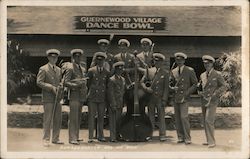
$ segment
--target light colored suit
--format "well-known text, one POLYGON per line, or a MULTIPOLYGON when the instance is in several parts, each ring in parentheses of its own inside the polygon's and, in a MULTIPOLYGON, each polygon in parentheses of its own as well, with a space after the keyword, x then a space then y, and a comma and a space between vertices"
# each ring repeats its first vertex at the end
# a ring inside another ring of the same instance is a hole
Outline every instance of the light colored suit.
POLYGON ((55 96, 56 96, 52 89, 54 89, 59 86, 60 83, 62 78, 61 69, 55 65, 54 70, 51 65, 47 64, 41 67, 40 67, 39 71, 37 75, 37 84, 41 89, 42 87, 42 98, 44 106, 43 124, 44 132, 43 139, 46 140, 50 140, 51 121, 53 120, 53 124, 52 141, 55 142, 59 141, 59 136, 61 127, 62 117, 61 111, 61 107, 60 103, 58 103, 56 108, 55 109, 54 117, 52 120, 53 109, 55 101, 55 96))
POLYGON ((180 75, 179 75, 178 71, 178 67, 172 70, 172 79, 174 79, 175 86, 178 87, 178 91, 174 91, 174 103, 175 117, 176 123, 177 135, 179 140, 191 141, 190 130, 190 125, 188 115, 188 107, 187 103, 189 99, 191 94, 196 90, 196 86, 198 82, 194 69, 190 67, 186 66, 184 66, 184 67, 180 75))
MULTIPOLYGON (((139 57, 141 61, 145 62, 148 66, 149 67, 153 66, 152 65, 153 56, 151 52, 150 51, 146 53, 146 52, 143 51, 141 52, 137 55, 138 59, 139 57)), ((144 66, 141 62, 140 65, 140 66, 144 68, 144 66)))
POLYGON ((71 63, 67 69, 66 68, 65 79, 65 86, 69 88, 69 104, 70 108, 69 117, 69 142, 73 141, 77 141, 79 138, 79 134, 81 121, 82 109, 83 102, 86 101, 87 89, 86 84, 82 84, 72 81, 74 80, 83 78, 83 74, 82 69, 79 65, 75 63, 71 63))
POLYGON ((214 124, 216 112, 216 109, 219 103, 219 100, 222 93, 226 89, 225 85, 225 81, 220 72, 216 71, 217 70, 212 69, 207 78, 207 73, 205 72, 200 75, 200 78, 202 82, 202 89, 203 87, 202 95, 202 99, 201 97, 202 103, 202 111, 204 119, 204 124, 207 142, 209 144, 215 144, 214 131, 214 124))
POLYGON ((125 91, 125 79, 122 77, 119 78, 117 75, 113 75, 113 76, 109 78, 108 89, 108 97, 110 105, 109 108, 109 118, 110 124, 109 122, 110 130, 110 136, 111 140, 116 140, 116 130, 117 122, 121 116, 122 114, 123 103, 123 99, 125 91))

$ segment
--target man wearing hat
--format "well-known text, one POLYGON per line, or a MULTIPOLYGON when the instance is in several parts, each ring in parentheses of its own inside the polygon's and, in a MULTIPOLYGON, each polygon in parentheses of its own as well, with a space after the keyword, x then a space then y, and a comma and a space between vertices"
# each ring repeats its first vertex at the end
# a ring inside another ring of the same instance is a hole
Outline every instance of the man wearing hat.
POLYGON ((108 93, 109 103, 110 101, 109 110, 109 118, 110 124, 109 122, 110 128, 110 138, 111 142, 116 142, 116 135, 117 135, 116 131, 116 127, 118 119, 120 118, 122 114, 123 104, 123 98, 125 91, 125 80, 122 76, 123 71, 124 67, 124 62, 122 61, 120 61, 113 64, 114 71, 114 75, 113 76, 109 78, 108 89, 109 95, 108 93))
POLYGON ((202 145, 208 145, 208 148, 212 148, 216 146, 214 134, 214 126, 216 111, 217 105, 218 107, 220 97, 225 89, 226 89, 225 85, 225 81, 220 72, 215 70, 214 71, 213 65, 215 61, 215 60, 212 56, 208 55, 204 55, 202 58, 204 66, 206 70, 206 71, 201 74, 200 77, 202 87, 202 91, 200 92, 201 91, 197 92, 201 95, 202 101, 202 113, 203 115, 206 138, 208 140, 202 145))
POLYGON ((175 85, 173 87, 169 87, 173 90, 174 94, 174 105, 175 117, 177 134, 178 138, 178 142, 176 143, 180 143, 191 144, 190 127, 190 125, 188 115, 188 103, 190 95, 191 94, 196 90, 196 86, 198 82, 194 69, 185 65, 185 60, 187 59, 187 55, 181 52, 177 52, 176 54, 175 52, 175 61, 177 65, 177 66, 174 70, 173 68, 171 75, 174 80, 175 85))
POLYGON ((143 63, 140 64, 140 67, 145 68, 145 63, 149 69, 152 65, 152 62, 153 58, 151 50, 152 42, 149 38, 143 38, 140 40, 142 51, 143 52, 140 52, 137 56, 143 63))
POLYGON ((167 103, 169 94, 169 71, 165 69, 164 69, 163 65, 165 60, 165 56, 163 54, 159 53, 154 53, 153 56, 155 63, 156 71, 153 77, 151 77, 152 79, 151 85, 150 87, 146 87, 145 83, 143 82, 146 77, 144 76, 141 81, 141 85, 143 89, 147 92, 151 94, 152 94, 148 107, 149 118, 150 118, 152 125, 154 125, 155 121, 155 107, 157 110, 159 122, 159 131, 160 141, 165 141, 166 139, 166 135, 165 116, 165 107, 167 103))
POLYGON ((72 144, 79 145, 80 143, 79 142, 83 140, 79 138, 79 134, 81 121, 82 110, 82 106, 86 99, 86 90, 87 92, 86 81, 82 78, 84 77, 84 73, 82 72, 82 68, 80 64, 82 55, 83 55, 83 50, 79 49, 74 49, 70 51, 72 58, 72 63, 68 68, 67 66, 65 77, 65 86, 68 87, 69 91, 69 105, 70 109, 69 116, 69 143, 72 144))
POLYGON ((57 144, 62 144, 64 143, 59 140, 59 136, 62 122, 61 106, 58 102, 55 106, 55 99, 57 91, 61 86, 60 84, 62 77, 61 69, 60 68, 56 66, 56 63, 60 54, 60 51, 56 49, 50 49, 46 51, 46 52, 48 60, 48 63, 40 68, 37 77, 37 84, 42 90, 42 96, 44 112, 43 119, 43 142, 44 146, 49 146, 51 133, 51 126, 52 128, 52 143, 57 144))
POLYGON ((128 106, 132 104, 130 100, 129 99, 129 95, 132 90, 129 88, 132 88, 134 80, 134 70, 135 66, 134 62, 135 58, 133 54, 129 53, 128 50, 130 46, 130 42, 126 39, 120 39, 118 42, 119 48, 121 52, 114 56, 115 62, 122 61, 124 62, 124 71, 122 75, 125 79, 126 83, 125 102, 125 103, 127 107, 127 112, 129 114, 131 114, 133 111, 132 107, 128 107, 128 106))
POLYGON ((99 141, 104 142, 105 140, 103 132, 104 118, 105 109, 106 101, 107 85, 110 74, 110 72, 104 68, 104 62, 107 57, 106 53, 102 52, 97 52, 96 55, 96 66, 92 67, 88 70, 87 77, 89 77, 88 84, 89 91, 88 92, 88 100, 87 98, 88 103, 88 107, 89 113, 88 117, 89 133, 89 143, 93 142, 94 124, 96 112, 97 114, 97 137, 99 141))
MULTIPOLYGON (((108 70, 109 71, 111 71, 112 66, 114 62, 114 56, 110 53, 108 51, 110 43, 110 41, 106 39, 100 39, 97 41, 97 45, 98 44, 101 51, 102 52, 106 53, 107 57, 105 60, 104 64, 104 68, 108 70)), ((96 55, 94 54, 90 67, 94 67, 96 64, 96 55)))

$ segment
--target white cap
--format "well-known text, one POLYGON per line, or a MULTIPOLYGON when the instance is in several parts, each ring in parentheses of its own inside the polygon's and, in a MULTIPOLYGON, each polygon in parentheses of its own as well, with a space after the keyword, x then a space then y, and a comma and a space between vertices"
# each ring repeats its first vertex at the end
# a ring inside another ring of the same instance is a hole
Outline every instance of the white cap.
POLYGON ((104 43, 108 45, 109 44, 110 44, 109 40, 105 39, 100 39, 97 41, 97 45, 98 44, 104 43))
POLYGON ((214 64, 215 60, 212 56, 208 55, 204 55, 202 58, 203 62, 213 62, 214 64))
POLYGON ((58 57, 60 55, 60 51, 56 49, 50 49, 46 51, 46 53, 47 55, 52 54, 57 54, 58 57))
POLYGON ((126 43, 128 48, 130 46, 130 42, 126 39, 121 39, 118 41, 118 45, 120 45, 122 43, 126 43))
POLYGON ((163 54, 159 53, 154 53, 153 55, 154 59, 159 60, 165 60, 165 56, 163 54))
POLYGON ((76 53, 84 54, 83 53, 85 52, 81 49, 72 49, 70 53, 72 54, 70 55, 72 55, 76 53))
POLYGON ((140 42, 142 44, 144 42, 146 42, 150 44, 148 45, 152 45, 152 41, 148 38, 142 38, 140 42))
POLYGON ((185 59, 187 59, 187 55, 186 54, 181 52, 178 52, 173 55, 177 58, 181 57, 185 59))
POLYGON ((98 59, 102 58, 106 59, 107 57, 106 53, 102 52, 96 52, 95 55, 96 59, 98 59))
POLYGON ((124 66, 126 64, 122 61, 119 61, 113 64, 113 68, 117 67, 118 66, 124 66))

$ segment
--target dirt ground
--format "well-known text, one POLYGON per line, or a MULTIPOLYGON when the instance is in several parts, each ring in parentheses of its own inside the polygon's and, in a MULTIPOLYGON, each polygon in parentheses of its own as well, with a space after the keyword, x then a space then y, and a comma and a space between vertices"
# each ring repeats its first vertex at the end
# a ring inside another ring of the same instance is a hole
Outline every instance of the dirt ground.
MULTIPOLYGON (((42 129, 18 128, 8 128, 7 133, 7 150, 11 152, 13 151, 17 152, 34 151, 55 152, 54 151, 60 152, 67 151, 89 152, 91 151, 100 152, 104 151, 117 152, 138 151, 149 152, 163 152, 186 151, 211 152, 209 151, 216 152, 221 151, 225 152, 230 151, 239 151, 241 147, 241 129, 215 130, 215 137, 217 141, 217 145, 215 148, 209 149, 201 144, 205 141, 205 135, 204 130, 191 130, 192 141, 192 145, 178 144, 176 142, 176 131, 167 131, 168 140, 164 142, 159 142, 158 136, 158 131, 154 131, 153 140, 148 142, 122 142, 114 143, 106 142, 102 143, 98 142, 91 143, 87 143, 88 131, 85 129, 80 131, 80 136, 85 140, 79 145, 72 145, 68 143, 68 130, 62 128, 60 138, 66 144, 62 145, 55 145, 51 144, 50 147, 43 147, 42 142, 42 129)), ((105 136, 109 136, 109 131, 105 129, 105 136)))

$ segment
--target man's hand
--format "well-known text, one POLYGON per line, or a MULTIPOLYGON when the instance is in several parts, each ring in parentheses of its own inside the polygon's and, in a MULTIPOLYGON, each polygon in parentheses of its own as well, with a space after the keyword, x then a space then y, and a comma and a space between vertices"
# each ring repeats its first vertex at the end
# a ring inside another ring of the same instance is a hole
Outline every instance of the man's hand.
POLYGON ((52 89, 52 91, 56 96, 57 92, 57 87, 53 86, 52 89))

